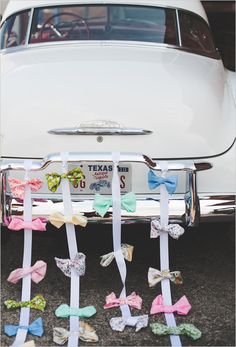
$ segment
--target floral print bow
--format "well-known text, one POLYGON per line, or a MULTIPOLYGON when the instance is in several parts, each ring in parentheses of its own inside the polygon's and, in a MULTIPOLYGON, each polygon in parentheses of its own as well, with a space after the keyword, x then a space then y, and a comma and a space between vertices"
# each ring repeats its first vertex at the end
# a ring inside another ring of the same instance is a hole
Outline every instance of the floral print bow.
MULTIPOLYGON (((121 244, 121 251, 125 259, 130 262, 132 261, 132 258, 134 246, 126 244, 121 244)), ((110 264, 113 260, 115 256, 115 252, 111 252, 109 253, 101 256, 100 266, 106 267, 110 265, 110 264)))
POLYGON ((183 282, 182 276, 180 271, 174 271, 170 272, 170 270, 166 270, 160 271, 154 268, 152 268, 150 267, 148 271, 148 279, 149 287, 153 287, 164 279, 168 279, 171 281, 176 284, 182 284, 183 282))
POLYGON ((127 326, 135 327, 135 332, 137 332, 143 328, 147 327, 148 325, 148 315, 141 315, 139 316, 133 316, 124 321, 123 317, 114 317, 110 319, 110 325, 113 331, 117 331, 121 332, 124 331, 126 325, 127 326))
POLYGON ((63 272, 65 276, 70 277, 71 277, 71 269, 74 268, 77 274, 77 275, 82 276, 85 274, 85 267, 86 269, 85 261, 86 257, 86 255, 80 252, 76 254, 73 260, 69 259, 62 259, 55 257, 56 264, 59 269, 63 272))
POLYGON ((165 226, 161 226, 161 224, 159 220, 152 220, 151 223, 151 227, 150 238, 157 238, 164 232, 168 233, 172 238, 177 239, 182 235, 183 235, 185 231, 184 228, 177 224, 170 224, 165 226))
POLYGON ((61 182, 61 179, 68 179, 75 189, 76 188, 77 188, 80 181, 85 177, 82 170, 79 167, 72 170, 67 173, 63 174, 53 173, 45 174, 48 186, 48 189, 54 193, 55 192, 56 192, 61 182))
POLYGON ((9 309, 15 309, 24 307, 28 307, 32 309, 41 310, 39 311, 44 311, 46 305, 46 301, 42 295, 37 295, 30 301, 25 301, 17 302, 13 300, 6 300, 4 303, 5 306, 9 309))
POLYGON ((53 342, 54 342, 59 345, 63 345, 67 342, 70 335, 73 334, 78 334, 80 340, 84 341, 85 342, 98 342, 98 337, 95 330, 92 326, 85 322, 80 320, 79 323, 79 331, 77 332, 70 332, 67 330, 63 328, 57 327, 53 328, 53 342))
POLYGON ((150 326, 152 330, 153 333, 160 336, 165 335, 185 335, 193 339, 194 340, 196 340, 200 338, 202 334, 201 331, 192 324, 180 324, 179 326, 175 327, 169 327, 165 325, 158 323, 152 323, 154 324, 150 324, 150 326))
POLYGON ((10 177, 9 176, 8 180, 10 188, 14 197, 17 198, 22 199, 23 201, 24 197, 25 187, 28 185, 33 193, 37 191, 41 188, 43 184, 42 180, 36 178, 30 179, 32 180, 23 181, 10 177))
POLYGON ((142 303, 142 298, 134 292, 133 292, 128 296, 125 298, 116 298, 116 296, 114 292, 113 292, 107 296, 106 297, 106 304, 104 305, 104 309, 108 309, 114 307, 118 307, 121 305, 129 305, 129 306, 137 309, 141 309, 142 303))

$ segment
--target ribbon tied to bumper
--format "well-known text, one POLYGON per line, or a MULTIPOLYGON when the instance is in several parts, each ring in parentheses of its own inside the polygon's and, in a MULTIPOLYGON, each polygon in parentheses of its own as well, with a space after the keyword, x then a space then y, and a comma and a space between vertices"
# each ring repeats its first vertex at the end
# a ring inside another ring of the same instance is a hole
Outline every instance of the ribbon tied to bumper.
POLYGON ((147 327, 148 325, 148 315, 141 315, 139 316, 134 316, 130 317, 126 320, 125 321, 123 317, 114 317, 110 319, 110 325, 113 331, 117 331, 121 332, 124 331, 125 327, 126 326, 135 327, 135 332, 137 332, 143 328, 147 327))
POLYGON ((186 296, 182 296, 174 305, 164 305, 162 295, 158 295, 154 300, 152 303, 150 314, 167 313, 173 313, 175 312, 180 315, 187 315, 191 308, 191 305, 188 300, 186 296))
POLYGON ((22 199, 23 201, 24 197, 25 187, 28 185, 33 193, 37 191, 42 187, 43 183, 43 181, 39 179, 35 178, 34 178, 30 180, 23 181, 10 177, 9 176, 8 180, 10 188, 14 197, 17 198, 22 199))
POLYGON ((200 338, 202 334, 201 331, 192 324, 180 324, 179 326, 173 327, 169 327, 165 325, 158 323, 152 323, 154 324, 150 324, 150 326, 152 330, 153 333, 160 336, 165 335, 184 335, 189 337, 193 339, 194 340, 196 340, 200 338))
POLYGON ((40 337, 42 336, 44 331, 43 328, 43 322, 41 317, 39 317, 39 318, 32 322, 29 326, 11 325, 5 325, 4 327, 4 331, 6 335, 11 336, 15 336, 17 333, 18 329, 25 329, 26 331, 32 335, 40 337))
POLYGON ((47 264, 44 261, 40 260, 33 265, 33 266, 26 268, 19 268, 11 272, 8 278, 7 279, 8 282, 15 284, 21 279, 25 277, 30 274, 31 274, 31 278, 33 282, 38 283, 43 280, 43 279, 45 276, 47 268, 47 264))
MULTIPOLYGON (((98 194, 95 194, 93 205, 94 210, 102 217, 104 217, 104 216, 112 205, 112 198, 106 197, 102 195, 98 194)), ((125 210, 128 212, 135 212, 136 208, 136 198, 134 193, 133 192, 129 192, 121 197, 121 209, 125 210)))
POLYGON ((117 298, 114 292, 113 292, 107 296, 106 297, 106 304, 104 305, 104 309, 108 309, 114 307, 118 307, 121 305, 129 305, 129 306, 137 309, 141 309, 142 303, 142 298, 134 292, 133 292, 128 296, 125 298, 117 298))
POLYGON ((96 312, 96 308, 93 306, 87 306, 83 308, 75 308, 71 307, 66 304, 62 304, 56 309, 55 314, 56 316, 60 318, 66 318, 72 316, 76 316, 84 318, 89 318, 95 314, 96 312))
POLYGON ((148 271, 148 279, 149 287, 153 287, 164 279, 168 279, 174 283, 177 284, 182 284, 183 282, 182 276, 180 271, 174 271, 170 272, 170 270, 165 270, 161 271, 150 267, 148 271))
POLYGON ((77 274, 77 275, 82 276, 85 274, 85 267, 86 269, 85 261, 86 257, 86 255, 80 252, 76 254, 73 260, 69 259, 62 259, 55 257, 56 264, 59 269, 63 272, 65 276, 70 277, 71 277, 71 269, 74 268, 77 274))
MULTIPOLYGON (((132 261, 132 258, 134 246, 126 244, 121 244, 121 251, 125 259, 130 262, 132 261)), ((111 262, 112 262, 115 257, 115 252, 111 252, 109 253, 101 256, 101 258, 100 265, 104 267, 105 267, 109 266, 111 262)))
POLYGON ((184 228, 177 224, 171 224, 164 226, 162 226, 159 220, 152 220, 151 223, 151 228, 150 237, 153 238, 158 238, 164 231, 164 233, 168 233, 172 238, 177 239, 182 235, 183 235, 185 231, 184 228))
POLYGON ((5 306, 9 309, 15 309, 25 307, 42 311, 44 311, 46 305, 46 301, 42 295, 36 295, 32 300, 28 301, 22 301, 18 302, 13 300, 6 300, 4 303, 5 306))
POLYGON ((79 225, 83 227, 85 227, 87 224, 87 218, 81 215, 77 214, 75 214, 71 216, 65 216, 61 213, 60 212, 56 212, 49 216, 49 220, 52 225, 59 229, 63 224, 67 223, 75 225, 79 225))
POLYGON ((46 225, 45 220, 40 218, 36 218, 31 221, 25 221, 20 218, 14 217, 11 221, 8 226, 8 229, 12 230, 17 231, 24 229, 27 229, 37 231, 46 231, 46 225))
POLYGON ((63 328, 57 327, 53 328, 53 340, 56 344, 61 345, 65 344, 68 340, 71 335, 78 335, 80 339, 81 340, 85 342, 98 342, 98 337, 94 328, 87 323, 84 322, 80 320, 79 325, 79 331, 70 332, 67 330, 63 328))
POLYGON ((48 189, 54 193, 55 192, 56 192, 61 182, 61 179, 68 179, 71 184, 72 184, 74 188, 77 188, 80 181, 85 177, 82 170, 79 167, 72 170, 67 173, 63 174, 54 173, 46 174, 46 178, 48 186, 48 189))
POLYGON ((163 184, 164 184, 169 194, 173 194, 175 192, 178 182, 178 177, 177 175, 173 176, 170 176, 166 178, 159 176, 157 176, 151 169, 148 174, 148 181, 149 189, 154 189, 158 187, 163 184))

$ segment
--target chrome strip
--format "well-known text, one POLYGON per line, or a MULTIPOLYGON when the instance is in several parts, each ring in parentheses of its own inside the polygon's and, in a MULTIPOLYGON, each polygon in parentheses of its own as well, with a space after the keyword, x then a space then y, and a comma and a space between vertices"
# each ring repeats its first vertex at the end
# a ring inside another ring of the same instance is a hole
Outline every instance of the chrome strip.
MULTIPOLYGON (((112 162, 111 156, 111 152, 98 152, 94 153, 86 152, 70 152, 68 156, 68 162, 108 162, 112 162)), ((208 162, 200 161, 169 161, 169 171, 200 171, 207 170, 212 168, 212 164, 208 162)), ((152 159, 146 155, 139 153, 120 152, 120 163, 143 163, 151 169, 157 171, 161 171, 161 167, 152 159)), ((38 171, 44 169, 51 164, 61 162, 61 158, 60 153, 53 153, 46 156, 40 161, 33 161, 32 166, 32 171, 38 171)), ((5 159, 1 162, 0 171, 9 170, 24 170, 23 160, 9 160, 5 159)))
POLYGON ((180 27, 179 16, 179 12, 177 8, 176 10, 176 20, 177 26, 178 36, 179 42, 179 46, 182 47, 182 40, 180 27))
POLYGON ((34 11, 34 8, 31 8, 30 15, 29 19, 28 24, 26 35, 25 42, 25 46, 28 46, 30 37, 32 23, 34 11))
POLYGON ((145 135, 152 134, 152 132, 153 131, 136 128, 132 128, 106 127, 76 127, 72 128, 62 128, 52 129, 48 131, 49 134, 58 135, 96 135, 94 136, 103 135, 145 135))

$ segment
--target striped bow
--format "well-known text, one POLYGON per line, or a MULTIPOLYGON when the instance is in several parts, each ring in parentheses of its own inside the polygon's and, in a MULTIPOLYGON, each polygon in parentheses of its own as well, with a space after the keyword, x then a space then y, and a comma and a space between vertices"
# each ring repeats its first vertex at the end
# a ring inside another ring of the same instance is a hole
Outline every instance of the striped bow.
MULTIPOLYGON (((125 259, 130 262, 132 261, 132 258, 134 246, 133 246, 126 244, 121 244, 121 251, 125 259)), ((101 256, 100 266, 106 267, 110 265, 110 264, 113 260, 115 256, 115 252, 111 252, 109 253, 101 256)))

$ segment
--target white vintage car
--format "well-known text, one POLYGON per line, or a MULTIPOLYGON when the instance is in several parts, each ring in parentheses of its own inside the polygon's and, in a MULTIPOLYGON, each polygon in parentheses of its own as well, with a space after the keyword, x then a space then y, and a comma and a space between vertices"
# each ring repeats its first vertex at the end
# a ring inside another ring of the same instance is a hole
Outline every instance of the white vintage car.
MULTIPOLYGON (((179 184, 170 201, 170 218, 189 226, 195 226, 201 221, 233 220, 235 208, 235 118, 236 97, 234 73, 225 69, 213 41, 206 15, 200 1, 184 0, 19 0, 10 2, 3 16, 1 28, 1 178, 1 200, 2 220, 6 225, 12 217, 23 214, 22 201, 12 196, 7 183, 8 176, 23 177, 23 158, 33 159, 33 177, 44 177, 47 172, 60 172, 60 152, 69 151, 69 168, 82 167, 85 177, 78 187, 72 187, 73 210, 85 213, 91 221, 110 222, 111 212, 99 219, 92 207, 94 193, 109 194, 112 170, 111 151, 121 151, 120 176, 122 192, 133 191, 137 197, 137 209, 135 213, 122 212, 123 222, 144 222, 159 214, 159 191, 148 189, 147 175, 150 168, 159 169, 160 161, 167 160, 170 172, 178 172, 179 184)), ((34 194, 33 216, 47 216, 53 211, 63 208, 60 188, 54 194, 49 191, 45 182, 44 188, 34 194)))

